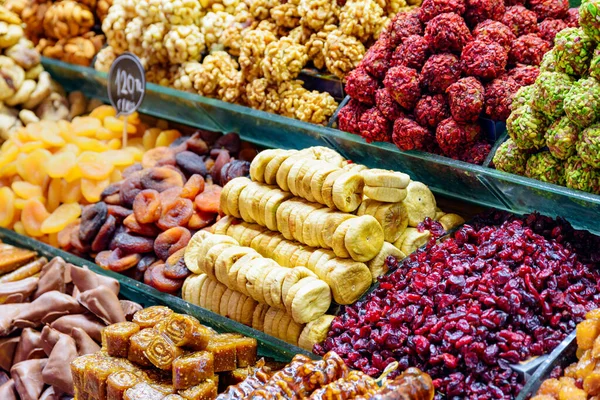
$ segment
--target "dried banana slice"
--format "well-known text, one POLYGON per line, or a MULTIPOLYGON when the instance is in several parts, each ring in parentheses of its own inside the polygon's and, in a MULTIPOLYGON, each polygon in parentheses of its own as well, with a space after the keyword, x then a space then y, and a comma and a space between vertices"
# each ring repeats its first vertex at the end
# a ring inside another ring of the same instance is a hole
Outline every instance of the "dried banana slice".
POLYGON ((344 212, 354 212, 361 204, 363 196, 364 181, 361 174, 356 172, 346 172, 335 179, 332 189, 332 199, 336 208, 344 212))
POLYGON ((436 201, 434 196, 428 187, 422 183, 412 181, 407 188, 407 195, 404 202, 408 212, 408 216, 409 220, 408 225, 412 227, 417 227, 424 219, 428 217, 432 219, 435 218, 436 210, 436 201))
POLYGON ((408 255, 411 254, 415 251, 420 247, 428 243, 431 237, 430 231, 426 230, 421 232, 416 228, 409 227, 405 231, 400 237, 393 245, 399 248, 404 254, 408 255))
POLYGON ((250 171, 249 171, 251 179, 258 182, 265 182, 265 171, 269 162, 273 160, 282 150, 276 149, 267 149, 269 150, 264 150, 257 154, 252 161, 250 167, 250 171))
POLYGON ((410 181, 409 175, 399 172, 389 170, 377 169, 364 169, 361 173, 367 186, 376 187, 384 187, 401 189, 405 189, 408 185, 410 181))
POLYGON ((308 323, 307 324, 302 331, 298 339, 298 346, 311 352, 315 344, 320 343, 326 339, 331 324, 335 318, 334 316, 326 314, 308 323))
POLYGON ((382 187, 364 186, 363 190, 365 195, 370 198, 381 202, 385 202, 394 203, 399 202, 405 199, 407 195, 407 189, 401 189, 382 187))
POLYGON ((405 258, 406 256, 402 251, 392 244, 385 241, 379 253, 371 260, 366 264, 371 272, 373 282, 376 282, 378 277, 388 272, 388 269, 386 263, 386 259, 390 256, 395 257, 399 261, 405 258))

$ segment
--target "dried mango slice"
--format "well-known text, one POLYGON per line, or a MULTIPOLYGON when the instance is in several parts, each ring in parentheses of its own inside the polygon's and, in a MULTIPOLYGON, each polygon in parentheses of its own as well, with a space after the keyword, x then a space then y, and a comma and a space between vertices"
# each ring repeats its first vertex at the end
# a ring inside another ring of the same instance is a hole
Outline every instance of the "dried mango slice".
POLYGON ((51 178, 61 178, 67 176, 71 170, 76 166, 77 161, 77 157, 74 153, 68 152, 58 153, 51 156, 48 160, 45 165, 46 170, 48 174, 51 178))
POLYGON ((102 121, 107 117, 112 117, 116 116, 116 111, 112 106, 108 105, 102 105, 92 110, 92 112, 88 115, 91 117, 98 119, 102 121))
POLYGON ((157 138, 155 144, 158 148, 158 146, 168 146, 181 136, 181 134, 178 130, 172 129, 170 130, 165 130, 160 133, 157 138))
POLYGON ((44 236, 41 230, 42 223, 50 216, 43 204, 38 199, 28 199, 26 202, 21 214, 21 221, 23 224, 25 231, 29 236, 36 237, 44 236))
POLYGON ((110 179, 98 180, 91 180, 83 178, 81 181, 81 192, 83 196, 88 202, 93 203, 100 202, 101 194, 110 184, 110 179))
POLYGON ((109 177, 114 167, 111 163, 104 161, 100 153, 84 152, 77 158, 77 164, 83 178, 97 180, 103 180, 109 177))
POLYGON ((161 132, 161 128, 150 128, 145 131, 143 135, 142 140, 143 145, 146 150, 149 150, 156 147, 156 141, 158 137, 161 132))
POLYGON ((44 220, 41 226, 41 232, 46 234, 57 233, 66 228, 71 223, 77 220, 77 219, 81 214, 81 206, 77 203, 70 203, 66 204, 62 204, 44 220))
POLYGON ((15 208, 14 204, 16 199, 14 192, 8 187, 2 187, 0 190, 0 226, 6 228, 12 223, 15 213, 15 208))
POLYGON ((12 183, 11 187, 15 194, 19 197, 23 199, 27 199, 35 197, 42 197, 43 195, 41 187, 24 181, 18 181, 12 183))

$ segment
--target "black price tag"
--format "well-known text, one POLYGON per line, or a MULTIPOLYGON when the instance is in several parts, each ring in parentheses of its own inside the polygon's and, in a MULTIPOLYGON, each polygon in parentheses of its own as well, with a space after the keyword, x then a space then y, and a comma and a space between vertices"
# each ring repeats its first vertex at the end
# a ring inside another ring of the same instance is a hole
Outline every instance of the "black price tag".
POLYGON ((127 52, 117 57, 110 68, 108 83, 108 93, 111 104, 117 111, 117 115, 129 115, 135 112, 141 104, 145 96, 146 82, 144 69, 138 57, 131 53, 127 52))

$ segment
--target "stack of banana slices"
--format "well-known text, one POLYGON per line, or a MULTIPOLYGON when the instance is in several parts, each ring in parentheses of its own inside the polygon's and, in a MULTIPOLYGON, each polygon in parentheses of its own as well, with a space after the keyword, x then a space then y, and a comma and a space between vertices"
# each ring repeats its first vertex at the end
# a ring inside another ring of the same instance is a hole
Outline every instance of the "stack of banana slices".
MULTIPOLYGON (((323 317, 331 304, 331 291, 329 285, 318 278, 316 274, 306 268, 284 268, 273 260, 262 256, 252 248, 241 246, 233 237, 200 231, 195 234, 186 248, 184 258, 187 268, 195 274, 187 278, 182 289, 182 296, 185 300, 242 323, 263 330, 269 327, 269 334, 296 345, 306 324, 323 317), (266 318, 274 314, 280 316, 275 320, 266 318)), ((312 324, 305 336, 313 338, 319 329, 319 325, 312 324)))

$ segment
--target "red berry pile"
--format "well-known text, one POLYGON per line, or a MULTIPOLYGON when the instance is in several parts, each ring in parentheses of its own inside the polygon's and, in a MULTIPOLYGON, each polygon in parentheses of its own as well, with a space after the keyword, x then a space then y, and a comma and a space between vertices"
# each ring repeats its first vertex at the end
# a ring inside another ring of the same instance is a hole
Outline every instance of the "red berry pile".
POLYGON ((394 273, 380 278, 380 286, 364 300, 346 308, 343 314, 334 320, 326 340, 313 349, 320 355, 332 350, 340 354, 349 366, 373 376, 379 375, 389 363, 398 360, 401 370, 415 366, 430 374, 436 386, 437 398, 506 399, 515 398, 523 385, 509 366, 532 356, 546 354, 559 344, 584 316, 586 312, 600 305, 600 273, 598 269, 598 255, 593 253, 600 243, 597 238, 586 232, 576 231, 563 220, 554 220, 533 214, 521 219, 498 213, 478 219, 472 226, 466 225, 457 231, 453 237, 438 244, 431 242, 427 249, 415 253, 400 266, 391 256, 388 262, 394 273))
POLYGON ((375 44, 370 48, 361 62, 347 77, 346 91, 352 100, 339 112, 339 126, 342 130, 362 136, 367 142, 378 141, 394 142, 401 150, 420 150, 429 151, 471 163, 483 163, 491 146, 484 146, 478 119, 481 114, 495 120, 504 121, 509 117, 512 97, 521 86, 533 84, 539 72, 538 66, 544 54, 551 49, 556 33, 565 27, 577 24, 566 0, 424 0, 422 6, 413 12, 397 14, 375 44))

